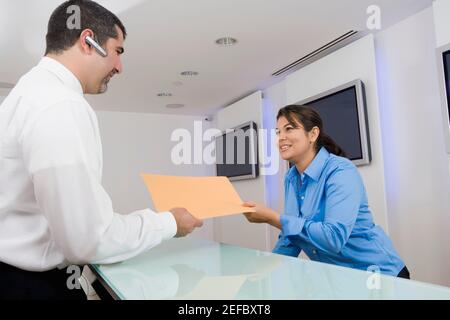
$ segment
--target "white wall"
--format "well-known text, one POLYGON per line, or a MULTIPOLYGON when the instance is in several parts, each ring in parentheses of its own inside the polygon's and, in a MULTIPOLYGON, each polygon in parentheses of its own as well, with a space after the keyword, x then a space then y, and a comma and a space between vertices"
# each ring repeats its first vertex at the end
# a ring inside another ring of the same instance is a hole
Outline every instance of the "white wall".
POLYGON ((436 47, 440 47, 446 45, 450 43, 450 21, 449 17, 450 9, 450 1, 446 0, 434 0, 433 5, 434 22, 436 37, 436 47))
MULTIPOLYGON (((438 80, 439 76, 436 63, 433 11, 429 8, 376 35, 377 60, 381 121, 383 137, 385 171, 390 234, 396 246, 411 272, 414 279, 450 286, 450 180, 443 132, 438 80)), ((450 36, 450 29, 447 28, 446 36, 450 36)))
POLYGON ((366 187, 370 206, 376 223, 387 232, 387 212, 384 173, 383 152, 381 141, 376 72, 374 43, 372 34, 361 39, 305 67, 290 75, 286 79, 287 103, 292 104, 356 79, 361 79, 365 85, 372 160, 370 165, 358 167, 366 187))
MULTIPOLYGON (((214 236, 216 241, 236 245, 263 250, 270 250, 269 242, 269 227, 265 224, 252 224, 247 221, 243 215, 234 215, 214 219, 214 236)), ((217 128, 223 131, 241 124, 248 121, 254 121, 260 129, 263 127, 263 122, 262 101, 261 92, 257 91, 249 96, 219 111, 216 116, 217 120, 217 128)), ((243 201, 253 201, 262 203, 266 203, 265 198, 265 179, 261 171, 261 165, 259 178, 247 180, 233 181, 232 183, 241 197, 243 201)), ((259 159, 261 159, 261 153, 263 150, 264 140, 258 139, 258 145, 260 154, 259 159)))
MULTIPOLYGON (((125 213, 148 207, 153 208, 153 204, 145 186, 140 177, 140 172, 171 175, 204 176, 213 174, 213 166, 201 165, 175 165, 171 160, 171 150, 178 142, 171 142, 171 133, 178 128, 184 128, 188 130, 194 135, 194 121, 201 121, 202 117, 156 114, 151 114, 97 111, 103 147, 104 166, 103 171, 103 185, 111 197, 116 212, 125 213)), ((213 239, 213 220, 206 220, 202 228, 194 231, 193 235, 210 239, 213 239)), ((204 130, 209 127, 209 123, 203 122, 204 130)))

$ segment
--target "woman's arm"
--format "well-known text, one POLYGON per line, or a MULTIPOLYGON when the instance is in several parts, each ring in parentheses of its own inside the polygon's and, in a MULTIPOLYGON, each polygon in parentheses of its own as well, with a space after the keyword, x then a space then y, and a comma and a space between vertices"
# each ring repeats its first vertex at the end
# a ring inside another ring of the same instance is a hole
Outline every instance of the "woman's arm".
MULTIPOLYGON (((281 230, 282 228, 280 220, 280 214, 271 209, 264 206, 260 204, 252 202, 247 202, 242 205, 252 208, 256 211, 254 212, 248 212, 244 214, 249 222, 256 223, 267 223, 281 230)), ((300 254, 301 250, 299 246, 293 244, 280 232, 279 238, 272 252, 285 255, 296 257, 300 254)))
POLYGON ((279 238, 273 250, 271 251, 274 253, 281 254, 294 257, 298 257, 301 251, 302 250, 300 246, 292 244, 289 240, 280 233, 279 238))
POLYGON ((242 205, 248 207, 255 209, 254 212, 249 212, 243 213, 249 222, 256 223, 267 223, 281 230, 280 215, 273 210, 264 206, 264 205, 253 202, 246 202, 242 205))

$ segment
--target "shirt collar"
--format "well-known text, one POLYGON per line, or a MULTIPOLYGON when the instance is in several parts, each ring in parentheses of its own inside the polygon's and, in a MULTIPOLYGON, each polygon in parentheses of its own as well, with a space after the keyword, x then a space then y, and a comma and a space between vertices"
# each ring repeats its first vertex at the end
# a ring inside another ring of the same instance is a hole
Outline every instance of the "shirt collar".
POLYGON ((286 175, 286 179, 290 181, 291 180, 299 175, 298 171, 295 165, 293 165, 288 171, 286 175))
POLYGON ((51 58, 44 56, 39 62, 38 66, 47 70, 51 72, 57 76, 63 84, 79 94, 83 95, 83 90, 80 82, 74 74, 65 66, 61 63, 51 58))
MULTIPOLYGON (((309 165, 304 172, 305 176, 306 175, 317 182, 319 178, 321 173, 322 172, 325 165, 326 161, 329 157, 329 153, 323 146, 316 155, 312 162, 309 165)), ((287 179, 291 180, 295 177, 300 177, 300 174, 297 169, 295 165, 289 169, 289 170, 287 174, 287 179)))
POLYGON ((326 162, 330 155, 328 151, 323 147, 321 147, 321 148, 313 160, 306 169, 304 173, 317 182, 322 172, 326 162))

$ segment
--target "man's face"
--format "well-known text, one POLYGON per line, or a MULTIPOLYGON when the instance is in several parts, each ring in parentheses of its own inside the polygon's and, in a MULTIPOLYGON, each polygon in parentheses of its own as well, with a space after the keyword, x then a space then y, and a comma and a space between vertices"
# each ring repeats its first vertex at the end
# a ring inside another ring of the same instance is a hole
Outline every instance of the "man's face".
POLYGON ((93 74, 90 91, 89 93, 96 94, 100 94, 106 92, 107 90, 108 83, 113 76, 117 73, 121 73, 122 69, 121 54, 124 52, 123 45, 124 40, 122 31, 116 25, 116 28, 118 35, 117 39, 111 38, 107 40, 105 45, 103 46, 107 53, 107 57, 103 57, 96 53, 96 59, 94 67, 95 71, 93 74))

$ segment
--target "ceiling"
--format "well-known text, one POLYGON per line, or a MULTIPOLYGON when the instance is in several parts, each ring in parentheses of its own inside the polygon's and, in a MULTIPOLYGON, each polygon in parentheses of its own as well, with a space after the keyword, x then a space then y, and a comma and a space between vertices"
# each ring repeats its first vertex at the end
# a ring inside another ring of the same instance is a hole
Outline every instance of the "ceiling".
MULTIPOLYGON (((123 56, 124 72, 110 81, 108 93, 87 97, 94 109, 129 112, 166 113, 201 115, 212 114, 217 110, 259 89, 263 89, 283 79, 283 75, 273 78, 272 73, 313 51, 350 30, 366 31, 367 10, 374 0, 158 0, 105 0, 98 2, 117 14, 127 28, 128 37, 125 42, 125 52, 123 56), (215 39, 229 35, 239 41, 236 46, 222 47, 215 44, 215 39), (196 70, 200 75, 192 77, 180 76, 181 71, 196 70), (166 108, 166 104, 185 104, 184 108, 174 109, 166 108), (159 92, 171 92, 172 97, 157 97, 159 92)), ((40 60, 45 48, 46 24, 51 13, 62 0, 0 0, 0 83, 16 83, 19 78, 40 60)), ((377 0, 376 4, 381 8, 381 27, 384 29, 431 5, 432 0, 377 0)), ((0 89, 0 95, 7 94, 8 89, 0 89)))

